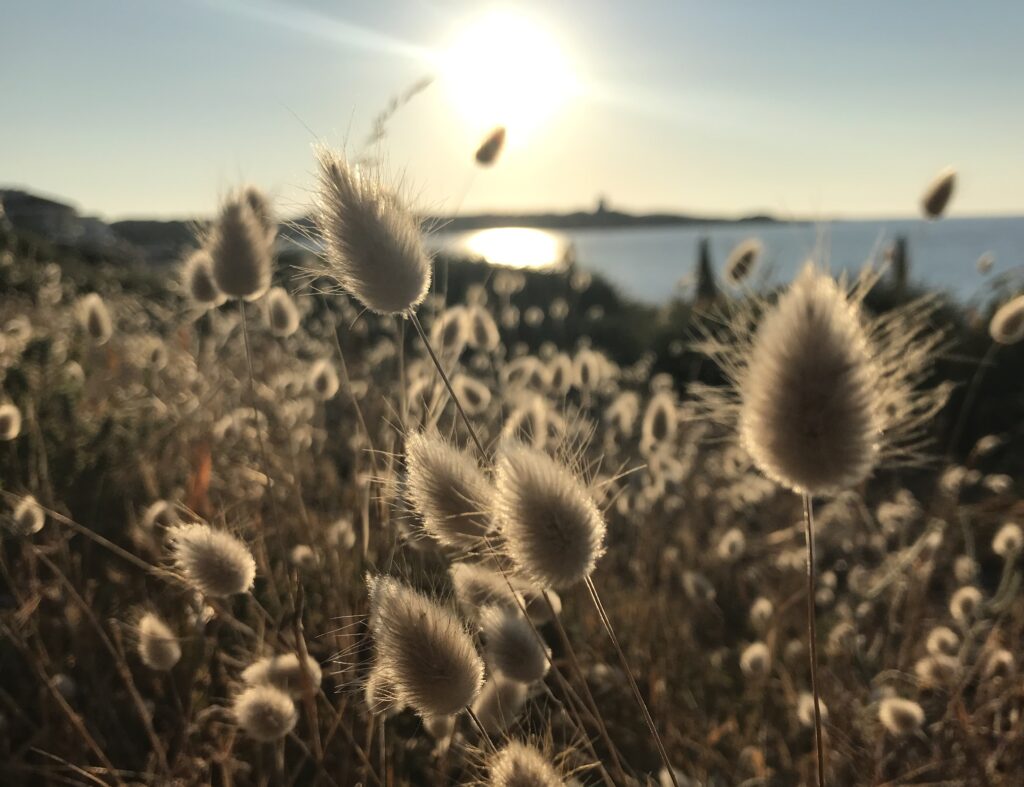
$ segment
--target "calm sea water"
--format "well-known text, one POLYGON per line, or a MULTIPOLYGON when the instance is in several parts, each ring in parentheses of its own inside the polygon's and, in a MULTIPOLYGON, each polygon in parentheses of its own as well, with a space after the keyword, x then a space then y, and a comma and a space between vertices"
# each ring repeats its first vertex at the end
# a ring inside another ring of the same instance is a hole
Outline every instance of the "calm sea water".
POLYGON ((815 224, 758 224, 552 231, 487 230, 436 235, 435 244, 440 248, 482 256, 495 262, 542 268, 545 257, 560 258, 570 243, 579 266, 604 275, 629 295, 648 302, 664 302, 693 272, 700 238, 709 238, 713 265, 720 272, 734 244, 752 236, 761 239, 765 250, 754 279, 755 287, 788 282, 802 262, 821 248, 833 271, 845 269, 855 271, 900 235, 907 239, 911 279, 932 288, 944 290, 962 302, 985 300, 998 283, 1024 284, 1024 217, 980 219, 946 219, 935 223, 916 220, 870 221, 838 221, 815 224), (975 263, 986 253, 995 261, 988 275, 980 274, 975 263))

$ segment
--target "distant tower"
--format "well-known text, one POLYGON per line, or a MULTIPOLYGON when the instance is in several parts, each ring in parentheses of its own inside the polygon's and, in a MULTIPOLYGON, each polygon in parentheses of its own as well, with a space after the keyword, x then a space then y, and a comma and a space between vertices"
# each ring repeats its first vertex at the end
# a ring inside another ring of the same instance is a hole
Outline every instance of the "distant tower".
POLYGON ((710 253, 709 241, 706 237, 699 240, 697 262, 695 268, 695 285, 696 301, 698 305, 710 303, 718 299, 719 295, 719 289, 716 281, 710 253))
POLYGON ((608 205, 607 198, 603 194, 598 196, 596 209, 595 212, 598 216, 604 214, 608 211, 608 205))

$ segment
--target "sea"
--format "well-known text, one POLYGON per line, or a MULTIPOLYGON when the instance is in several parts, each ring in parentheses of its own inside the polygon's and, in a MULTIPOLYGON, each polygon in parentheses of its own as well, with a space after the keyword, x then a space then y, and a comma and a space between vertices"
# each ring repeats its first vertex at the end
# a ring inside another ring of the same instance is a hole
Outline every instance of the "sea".
POLYGON ((691 287, 700 240, 708 238, 713 266, 721 273, 731 250, 744 239, 757 238, 764 249, 750 284, 758 289, 787 283, 807 259, 818 259, 837 274, 844 269, 856 273, 870 260, 881 260, 892 243, 901 236, 906 242, 910 280, 927 288, 941 290, 964 305, 977 305, 991 300, 994 295, 1024 288, 1024 217, 954 218, 940 220, 832 221, 813 223, 745 222, 606 229, 554 230, 509 227, 462 232, 442 232, 432 237, 434 248, 514 267, 541 268, 556 266, 568 256, 578 267, 603 275, 629 297, 651 303, 661 303, 691 287))

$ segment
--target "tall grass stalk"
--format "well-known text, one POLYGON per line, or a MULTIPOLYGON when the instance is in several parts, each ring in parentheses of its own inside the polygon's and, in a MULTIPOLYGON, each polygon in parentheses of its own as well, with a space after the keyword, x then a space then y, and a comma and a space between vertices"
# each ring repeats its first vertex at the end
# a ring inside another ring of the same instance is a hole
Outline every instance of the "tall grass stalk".
MULTIPOLYGON (((604 626, 616 650, 622 666, 627 676, 648 728, 654 739, 664 766, 667 770, 674 787, 679 786, 663 743, 631 673, 626 658, 619 645, 610 621, 605 613, 596 589, 588 575, 585 580, 592 599, 604 626)), ((461 418, 482 458, 487 459, 487 454, 458 397, 451 384, 450 380, 434 350, 415 313, 410 310, 409 317, 419 335, 421 340, 451 397, 461 418)), ((609 750, 614 751, 613 745, 609 750)))
POLYGON ((674 787, 679 787, 675 772, 656 726, 633 676, 624 653, 619 644, 616 634, 591 577, 587 576, 584 580, 591 599, 608 636, 614 648, 638 706, 650 733, 657 747, 664 767, 674 787))
MULTIPOLYGON (((273 518, 272 529, 275 532, 281 554, 288 554, 279 527, 281 520, 278 512, 275 494, 270 474, 270 465, 264 442, 257 402, 255 380, 245 304, 245 299, 238 299, 243 332, 243 338, 249 382, 250 403, 253 411, 254 423, 259 447, 263 473, 265 477, 267 494, 270 500, 273 518)), ((280 609, 281 599, 273 572, 267 559, 267 572, 268 585, 277 605, 280 609)), ((262 526, 258 532, 257 537, 263 547, 260 551, 265 555, 265 539, 262 526)), ((291 606, 294 610, 294 599, 290 583, 285 584, 291 606)))
POLYGON ((806 532, 807 566, 807 616, 811 683, 814 702, 814 716, 815 746, 817 762, 817 787, 825 787, 825 776, 824 755, 818 674, 815 602, 816 592, 813 509, 810 495, 805 493, 802 497, 806 532))
POLYGON ((498 750, 494 743, 488 734, 475 713, 469 705, 465 709, 470 718, 477 729, 482 738, 486 743, 491 753, 496 754, 498 750))

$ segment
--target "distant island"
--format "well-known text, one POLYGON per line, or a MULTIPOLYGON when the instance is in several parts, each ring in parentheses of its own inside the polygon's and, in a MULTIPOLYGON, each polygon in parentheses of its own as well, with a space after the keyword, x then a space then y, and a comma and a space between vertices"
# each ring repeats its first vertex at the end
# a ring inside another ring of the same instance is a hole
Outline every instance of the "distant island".
MULTIPOLYGON (((205 224, 203 220, 158 220, 136 219, 106 222, 94 216, 81 215, 72 204, 18 189, 0 187, 0 220, 54 243, 117 259, 162 263, 177 260, 194 242, 195 229, 205 224)), ((601 197, 592 211, 525 213, 490 213, 450 216, 421 216, 424 226, 435 232, 458 232, 500 227, 525 227, 556 230, 646 227, 709 224, 728 224, 779 221, 770 215, 754 215, 737 218, 708 217, 669 213, 632 213, 608 208, 606 201, 601 197)), ((311 233, 313 221, 308 215, 282 221, 280 234, 283 240, 297 242, 311 233)))
POLYGON ((699 216, 671 213, 632 213, 608 208, 605 199, 599 199, 594 211, 576 211, 565 213, 550 212, 517 214, 490 213, 427 218, 427 225, 445 231, 456 232, 501 227, 527 227, 557 230, 595 228, 618 228, 709 224, 721 224, 778 222, 774 216, 762 214, 733 218, 699 216))

